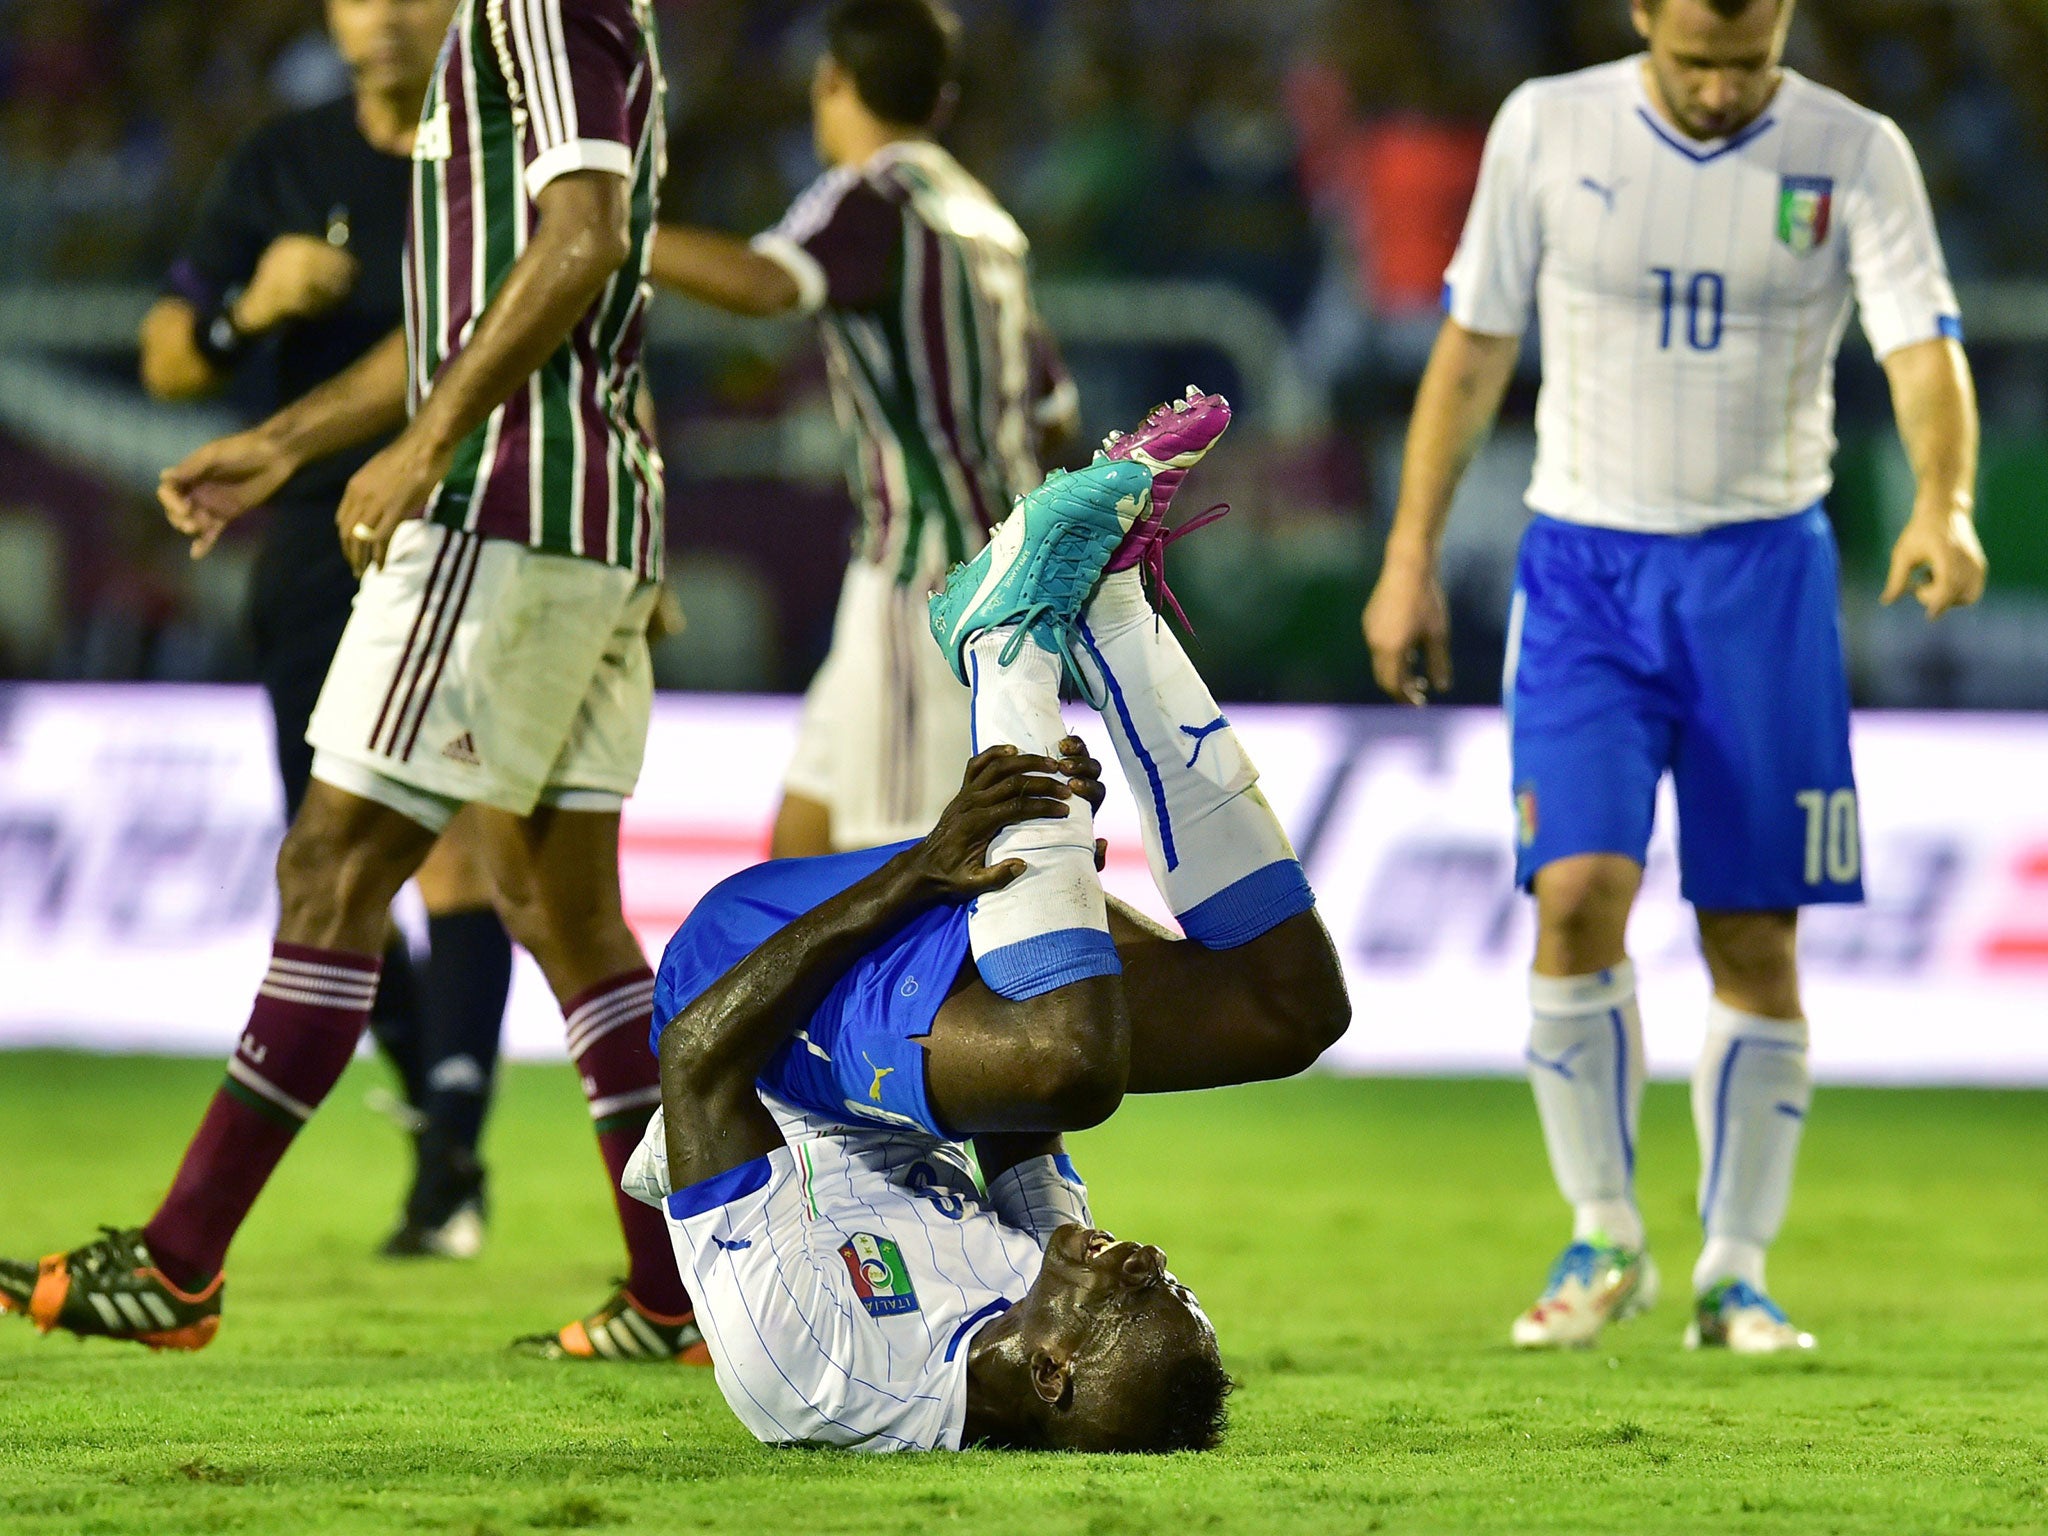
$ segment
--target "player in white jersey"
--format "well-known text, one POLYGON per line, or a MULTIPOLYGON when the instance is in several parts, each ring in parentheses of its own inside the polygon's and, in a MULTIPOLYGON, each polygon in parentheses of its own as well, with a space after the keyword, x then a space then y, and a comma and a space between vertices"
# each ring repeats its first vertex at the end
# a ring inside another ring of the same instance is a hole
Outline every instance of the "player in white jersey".
POLYGON ((1168 1092, 1289 1075, 1311 1064, 1349 1020, 1341 972, 1304 878, 1235 734, 1144 594, 1137 567, 1101 575, 1119 543, 1144 534, 1150 471, 1108 458, 1033 492, 934 604, 933 628, 955 670, 971 680, 976 739, 1004 743, 972 758, 961 790, 920 843, 756 866, 710 893, 666 949, 656 990, 665 1129, 649 1133, 626 1176, 627 1190, 663 1204, 723 1393, 758 1438, 887 1451, 972 1445, 1138 1451, 1208 1448, 1220 1436, 1227 1382, 1209 1322, 1154 1249, 1097 1232, 1058 1133, 1099 1123, 1127 1092, 1168 1092), (1058 713, 1063 670, 1095 700, 1141 802, 1155 876, 1188 937, 1178 938, 1104 899, 1092 826, 1100 773, 1058 713), (986 1184, 978 1186, 962 1142, 971 1137, 986 1184))
POLYGON ((1455 484, 1501 404, 1532 305, 1543 349, 1538 444, 1503 681, 1513 738, 1519 879, 1539 910, 1528 1063, 1555 1175, 1574 1212, 1574 1238, 1512 1336, 1522 1346, 1580 1344, 1654 1300, 1655 1280, 1632 1182, 1644 1053, 1624 927, 1641 879, 1658 779, 1674 774, 1684 895, 1693 903, 1714 993, 1693 1091, 1704 1233, 1687 1342, 1757 1353, 1812 1345, 1765 1292, 1764 1255, 1783 1218, 1811 1087, 1794 946, 1801 905, 1863 899, 1834 545, 1820 502, 1831 484, 1834 361, 1853 300, 1887 376, 1918 492, 1894 551, 1884 601, 1913 589, 1931 617, 1981 595, 1986 572, 1972 523, 1978 425, 1958 312, 1913 154, 1893 123, 1780 66, 1794 0, 1633 0, 1646 54, 1519 88, 1498 113, 1463 240, 1446 278, 1446 319, 1415 404, 1394 530, 1364 624, 1381 686, 1414 704, 1448 685, 1447 616, 1436 560, 1455 484))

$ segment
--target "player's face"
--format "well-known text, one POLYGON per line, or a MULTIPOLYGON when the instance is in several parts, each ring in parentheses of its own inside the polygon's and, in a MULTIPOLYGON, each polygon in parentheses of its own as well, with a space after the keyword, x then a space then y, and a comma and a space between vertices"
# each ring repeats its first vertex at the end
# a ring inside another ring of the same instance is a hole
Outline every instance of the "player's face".
POLYGON ((378 93, 417 87, 422 97, 441 43, 453 17, 456 0, 326 0, 329 30, 338 51, 362 89, 378 93))
POLYGON ((815 66, 811 86, 814 146, 820 160, 827 165, 839 165, 846 156, 847 126, 860 102, 851 78, 830 55, 824 55, 815 66))
POLYGON ((1158 1247, 1116 1240, 1107 1232, 1069 1224, 1057 1229, 1047 1243, 1043 1270, 1019 1310, 1027 1313, 1022 1329, 1038 1361, 1064 1360, 1066 1374, 1055 1384, 1039 1383, 1048 1401, 1067 1400, 1070 1420, 1061 1442, 1077 1448, 1109 1449, 1130 1438, 1128 1419, 1144 1417, 1148 1383, 1189 1354, 1216 1354, 1215 1333, 1192 1293, 1172 1276, 1158 1247))
POLYGON ((1650 66, 1664 107, 1686 135, 1706 141, 1736 133, 1765 110, 1780 80, 1780 66, 1793 0, 1754 0, 1733 20, 1724 18, 1705 0, 1663 0, 1652 9, 1650 0, 1632 0, 1635 26, 1649 45, 1650 66))

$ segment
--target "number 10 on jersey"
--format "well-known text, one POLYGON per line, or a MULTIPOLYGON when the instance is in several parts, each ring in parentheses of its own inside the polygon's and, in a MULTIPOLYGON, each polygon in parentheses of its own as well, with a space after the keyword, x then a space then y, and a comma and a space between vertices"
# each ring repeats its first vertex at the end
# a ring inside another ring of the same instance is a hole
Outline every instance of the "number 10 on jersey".
POLYGON ((1684 339, 1692 350, 1708 353, 1718 349, 1722 341, 1725 307, 1725 278, 1720 272, 1702 270, 1688 275, 1663 267, 1650 269, 1660 286, 1660 351, 1672 348, 1681 299, 1684 307, 1684 339))

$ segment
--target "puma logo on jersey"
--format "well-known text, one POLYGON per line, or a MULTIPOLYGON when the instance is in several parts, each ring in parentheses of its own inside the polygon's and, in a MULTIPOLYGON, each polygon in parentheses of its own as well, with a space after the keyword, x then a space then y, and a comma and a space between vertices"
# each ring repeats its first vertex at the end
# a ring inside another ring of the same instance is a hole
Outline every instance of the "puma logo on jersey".
POLYGON ((874 1076, 869 1095, 870 1100, 876 1103, 880 1103, 883 1078, 895 1072, 896 1068, 879 1066, 863 1051, 863 1059, 874 1072, 874 1076))
POLYGON ((1605 211, 1613 213, 1618 192, 1626 183, 1626 179, 1618 178, 1610 185, 1605 185, 1588 176, 1581 176, 1578 185, 1582 188, 1592 192, 1602 200, 1605 211))
POLYGON ((441 749, 443 756, 461 764, 472 767, 480 767, 480 759, 471 733, 465 730, 441 749))

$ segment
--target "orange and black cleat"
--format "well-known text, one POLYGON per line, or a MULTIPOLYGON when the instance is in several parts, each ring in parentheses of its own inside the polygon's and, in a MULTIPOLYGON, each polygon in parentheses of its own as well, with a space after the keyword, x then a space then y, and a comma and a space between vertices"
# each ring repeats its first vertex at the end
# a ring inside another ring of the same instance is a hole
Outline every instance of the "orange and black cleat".
POLYGON ((198 1350, 211 1342, 219 1327, 224 1285, 221 1275, 196 1294, 178 1289, 157 1269, 138 1229, 102 1228, 103 1237, 68 1253, 52 1254, 36 1262, 0 1259, 0 1310, 24 1312, 43 1334, 60 1328, 81 1337, 103 1337, 142 1343, 153 1350, 198 1350))
POLYGON ((540 1359, 664 1363, 707 1366, 713 1363, 692 1312, 666 1317, 643 1308, 622 1285, 595 1313, 572 1322, 553 1333, 534 1335, 516 1340, 512 1347, 516 1352, 540 1359))

